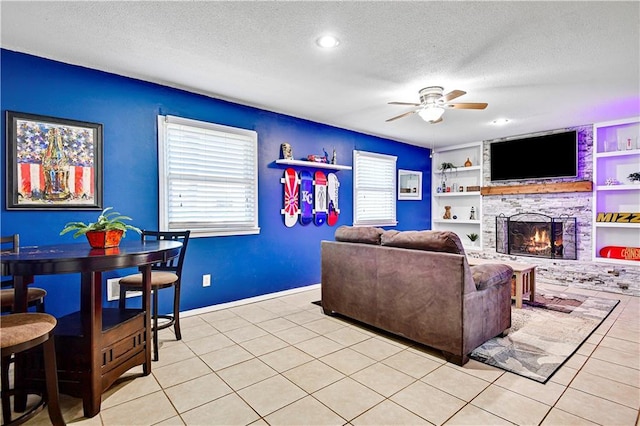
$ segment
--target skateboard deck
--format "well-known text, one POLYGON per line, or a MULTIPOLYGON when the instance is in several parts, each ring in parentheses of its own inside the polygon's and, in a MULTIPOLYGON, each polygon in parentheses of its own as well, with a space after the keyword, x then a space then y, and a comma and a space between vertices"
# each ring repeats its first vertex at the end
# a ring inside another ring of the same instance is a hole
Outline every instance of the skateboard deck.
POLYGON ((324 224, 327 220, 327 180, 324 172, 320 171, 316 171, 315 174, 314 187, 315 185, 315 201, 314 218, 314 222, 316 226, 320 226, 324 224))
POLYGON ((599 252, 600 256, 606 258, 640 261, 640 247, 634 247, 612 246, 606 246, 601 248, 599 252))
POLYGON ((296 224, 300 213, 299 204, 299 180, 296 171, 292 168, 287 168, 284 173, 284 177, 280 179, 284 186, 284 207, 281 211, 284 217, 285 226, 292 227, 296 224))
POLYGON ((334 173, 328 173, 328 184, 327 188, 328 198, 328 217, 327 222, 329 226, 333 226, 337 223, 339 216, 339 206, 338 202, 339 196, 339 188, 340 184, 336 174, 334 173))
POLYGON ((300 223, 303 225, 307 225, 313 221, 313 200, 314 196, 313 187, 313 175, 308 171, 301 171, 300 174, 300 223))

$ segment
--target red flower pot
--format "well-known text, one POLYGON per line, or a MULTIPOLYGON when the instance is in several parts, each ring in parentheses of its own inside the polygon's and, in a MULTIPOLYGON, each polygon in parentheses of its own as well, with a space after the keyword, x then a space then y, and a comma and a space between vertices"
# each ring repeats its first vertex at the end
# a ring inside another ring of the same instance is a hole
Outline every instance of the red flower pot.
POLYGON ((105 231, 88 231, 86 234, 89 243, 92 248, 102 248, 117 247, 122 239, 123 234, 123 230, 109 230, 105 231))

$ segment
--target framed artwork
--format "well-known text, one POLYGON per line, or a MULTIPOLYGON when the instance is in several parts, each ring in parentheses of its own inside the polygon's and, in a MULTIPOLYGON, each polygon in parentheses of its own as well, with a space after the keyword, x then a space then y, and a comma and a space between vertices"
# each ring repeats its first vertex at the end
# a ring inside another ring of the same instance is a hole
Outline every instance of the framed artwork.
POLYGON ((422 172, 398 169, 398 200, 422 200, 422 172))
POLYGON ((10 111, 6 111, 6 154, 7 158, 6 195, 6 209, 11 210, 17 209, 38 210, 102 210, 103 196, 102 180, 103 172, 103 124, 92 123, 10 111))

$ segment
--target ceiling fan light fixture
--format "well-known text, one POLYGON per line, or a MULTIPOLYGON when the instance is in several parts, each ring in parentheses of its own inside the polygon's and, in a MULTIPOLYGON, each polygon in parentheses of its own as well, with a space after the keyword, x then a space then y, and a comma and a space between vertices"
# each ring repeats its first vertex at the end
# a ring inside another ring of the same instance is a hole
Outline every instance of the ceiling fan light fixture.
POLYGON ((323 35, 316 40, 316 43, 319 47, 324 48, 333 48, 337 47, 340 43, 340 41, 337 37, 330 35, 323 35))
POLYGON ((445 109, 439 106, 426 106, 421 109, 418 113, 423 120, 428 122, 432 122, 437 120, 441 118, 445 110, 445 109))

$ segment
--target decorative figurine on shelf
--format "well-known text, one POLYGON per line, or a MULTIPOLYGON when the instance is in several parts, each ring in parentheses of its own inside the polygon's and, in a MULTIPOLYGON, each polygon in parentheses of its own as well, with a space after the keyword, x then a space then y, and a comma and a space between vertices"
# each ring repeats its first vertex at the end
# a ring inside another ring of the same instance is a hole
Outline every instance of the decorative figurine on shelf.
POLYGON ((289 160, 293 160, 293 156, 292 149, 291 145, 288 143, 282 143, 281 146, 281 158, 284 159, 289 160))
POLYGON ((610 177, 605 180, 605 185, 609 186, 613 185, 617 185, 621 183, 614 178, 612 178, 610 177))
POLYGON ((331 160, 331 164, 337 164, 337 153, 335 147, 333 147, 332 157, 331 160))
POLYGON ((451 206, 444 206, 445 210, 445 212, 443 216, 443 219, 451 219, 452 215, 451 212, 451 206))
POLYGON ((471 163, 469 156, 464 164, 465 167, 471 167, 472 165, 472 161, 471 163))
POLYGON ((475 209, 472 205, 470 213, 470 220, 476 220, 475 213, 475 209))

